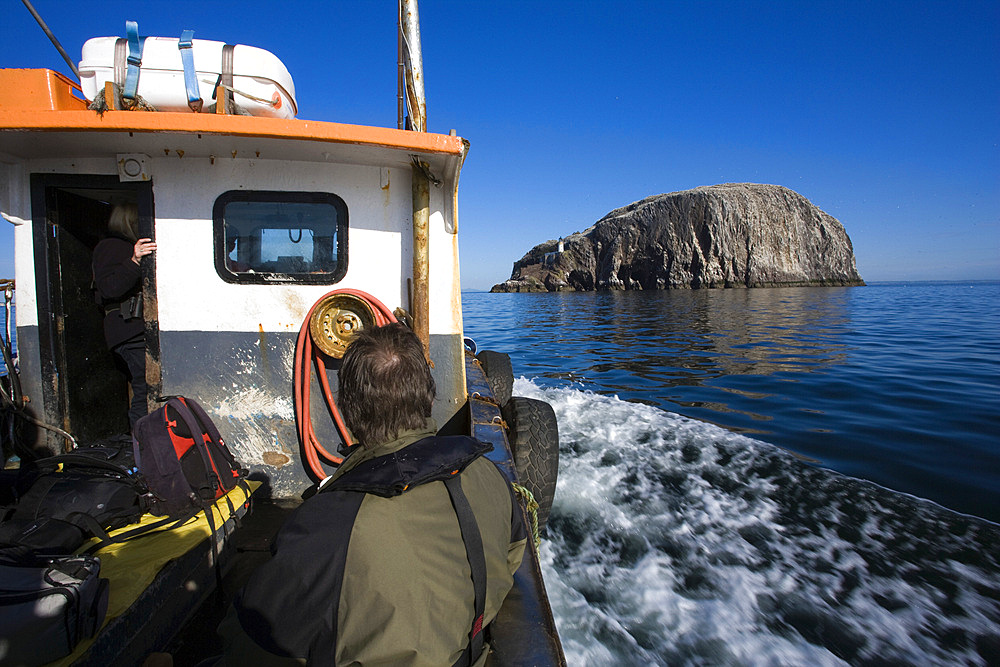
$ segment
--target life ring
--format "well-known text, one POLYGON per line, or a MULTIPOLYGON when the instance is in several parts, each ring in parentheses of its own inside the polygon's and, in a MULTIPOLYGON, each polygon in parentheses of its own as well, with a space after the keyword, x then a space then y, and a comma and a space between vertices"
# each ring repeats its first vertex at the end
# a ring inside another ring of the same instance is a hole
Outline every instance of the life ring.
POLYGON ((476 354, 476 359, 480 362, 487 379, 498 405, 502 407, 510 400, 512 394, 513 380, 513 373, 511 361, 509 355, 491 350, 484 350, 476 354))
POLYGON ((550 404, 540 400, 514 396, 502 408, 502 415, 507 425, 508 439, 512 452, 519 483, 530 491, 538 504, 538 532, 544 531, 554 497, 558 472, 559 449, 557 420, 550 404))

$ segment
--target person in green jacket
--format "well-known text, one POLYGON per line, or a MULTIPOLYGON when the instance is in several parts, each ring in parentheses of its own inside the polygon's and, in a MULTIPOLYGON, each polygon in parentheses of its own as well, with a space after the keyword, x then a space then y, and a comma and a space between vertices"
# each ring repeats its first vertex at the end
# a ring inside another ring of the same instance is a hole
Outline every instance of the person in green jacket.
POLYGON ((492 447, 466 436, 438 436, 430 412, 436 389, 417 337, 403 325, 393 324, 360 332, 347 348, 339 374, 339 403, 345 422, 358 442, 333 476, 289 518, 275 539, 272 559, 253 574, 220 626, 228 665, 389 665, 412 666, 483 665, 490 647, 482 641, 510 588, 524 552, 527 537, 520 508, 505 477, 493 463, 481 455, 492 447))

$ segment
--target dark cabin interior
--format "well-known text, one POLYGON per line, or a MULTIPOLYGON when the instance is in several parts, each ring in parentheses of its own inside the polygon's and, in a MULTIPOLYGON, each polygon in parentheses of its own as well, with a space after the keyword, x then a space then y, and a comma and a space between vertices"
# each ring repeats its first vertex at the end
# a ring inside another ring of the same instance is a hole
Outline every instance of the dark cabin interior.
MULTIPOLYGON (((127 414, 130 395, 125 369, 106 346, 103 331, 103 311, 96 301, 93 283, 92 254, 97 243, 106 236, 109 215, 115 204, 134 203, 140 206, 140 230, 145 225, 144 235, 149 235, 151 215, 143 216, 143 209, 151 214, 151 186, 147 183, 120 183, 116 177, 46 175, 32 180, 36 285, 39 317, 39 347, 46 420, 74 436, 80 445, 98 443, 130 432, 127 414), (44 213, 37 209, 43 201, 44 213)), ((57 449, 65 448, 62 438, 47 441, 57 449)))

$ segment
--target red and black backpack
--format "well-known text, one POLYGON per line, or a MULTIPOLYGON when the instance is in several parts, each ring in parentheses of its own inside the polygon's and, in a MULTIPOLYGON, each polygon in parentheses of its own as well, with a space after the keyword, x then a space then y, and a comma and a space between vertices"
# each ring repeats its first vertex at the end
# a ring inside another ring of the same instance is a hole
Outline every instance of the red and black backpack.
POLYGON ((170 397, 164 406, 138 420, 134 434, 135 462, 152 495, 150 513, 157 515, 177 516, 189 512, 194 508, 202 509, 235 488, 247 476, 247 470, 241 467, 225 444, 213 422, 194 399, 182 397, 170 397))

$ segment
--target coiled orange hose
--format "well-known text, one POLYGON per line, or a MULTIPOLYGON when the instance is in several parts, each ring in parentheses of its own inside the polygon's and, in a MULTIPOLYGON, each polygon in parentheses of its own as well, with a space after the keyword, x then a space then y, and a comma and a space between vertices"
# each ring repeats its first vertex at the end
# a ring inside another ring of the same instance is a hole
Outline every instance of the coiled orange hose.
POLYGON ((353 289, 337 289, 325 295, 314 304, 305 318, 297 340, 293 372, 293 392, 298 434, 308 468, 319 481, 328 476, 322 466, 321 458, 334 465, 339 465, 344 458, 330 453, 322 445, 317 438, 312 425, 310 404, 311 394, 311 372, 309 362, 313 360, 326 404, 341 437, 347 447, 353 444, 346 426, 334 400, 328 379, 324 352, 314 348, 309 329, 311 319, 318 305, 325 299, 333 295, 344 294, 354 296, 367 302, 374 312, 376 327, 397 321, 392 312, 376 298, 364 291, 353 289))

